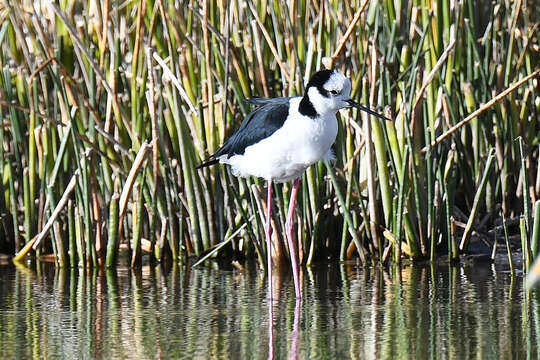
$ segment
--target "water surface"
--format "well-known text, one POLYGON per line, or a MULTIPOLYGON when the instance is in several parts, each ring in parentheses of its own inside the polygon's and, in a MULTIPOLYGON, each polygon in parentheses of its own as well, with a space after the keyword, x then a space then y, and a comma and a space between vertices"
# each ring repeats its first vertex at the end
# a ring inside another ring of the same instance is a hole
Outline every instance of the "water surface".
POLYGON ((269 303, 265 279, 257 269, 237 270, 222 270, 210 267, 193 269, 177 267, 169 269, 145 267, 137 272, 127 269, 104 272, 75 269, 63 271, 50 266, 39 266, 37 271, 9 266, 0 267, 0 357, 5 358, 101 358, 264 359, 268 358, 335 359, 355 358, 368 359, 478 359, 537 358, 540 327, 538 292, 525 293, 521 276, 512 277, 505 266, 489 264, 449 266, 416 266, 387 270, 380 268, 368 269, 349 264, 339 266, 319 265, 302 273, 304 297, 301 303, 295 301, 292 280, 287 273, 275 279, 273 299, 269 303))

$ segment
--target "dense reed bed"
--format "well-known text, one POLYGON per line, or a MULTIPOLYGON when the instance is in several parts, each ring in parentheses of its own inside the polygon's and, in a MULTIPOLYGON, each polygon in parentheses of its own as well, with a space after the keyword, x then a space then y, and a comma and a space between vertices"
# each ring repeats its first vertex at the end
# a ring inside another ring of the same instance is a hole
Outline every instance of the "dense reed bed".
MULTIPOLYGON (((189 257, 258 258, 262 268, 265 251, 263 182, 256 179, 236 179, 222 166, 196 171, 195 166, 217 149, 251 109, 242 99, 254 96, 289 96, 301 94, 309 75, 326 66, 344 72, 352 79, 354 99, 384 113, 393 120, 384 122, 353 110, 342 111, 334 166, 321 163, 309 168, 302 180, 296 238, 301 263, 308 265, 320 258, 343 260, 357 257, 360 262, 432 259, 442 254, 454 259, 468 251, 472 240, 480 239, 493 249, 515 250, 515 236, 527 265, 539 250, 540 216, 539 115, 539 10, 534 1, 333 1, 216 1, 192 2, 152 0, 130 1, 24 1, 0 4, 0 170, 0 251, 18 254, 16 260, 34 252, 43 259, 52 253, 59 266, 115 266, 121 249, 129 249, 130 264, 137 267, 146 253, 151 261, 169 259, 184 261, 189 257)), ((276 186, 277 202, 273 254, 276 260, 287 260, 288 252, 282 233, 290 185, 276 186)))

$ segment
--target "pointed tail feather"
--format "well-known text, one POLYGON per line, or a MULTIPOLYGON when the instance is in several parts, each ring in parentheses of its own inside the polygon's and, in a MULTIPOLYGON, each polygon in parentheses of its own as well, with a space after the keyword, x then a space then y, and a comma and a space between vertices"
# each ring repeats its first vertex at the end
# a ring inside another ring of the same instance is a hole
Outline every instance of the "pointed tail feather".
POLYGON ((209 160, 208 160, 195 167, 196 170, 213 165, 219 162, 219 159, 214 159, 216 158, 209 160))

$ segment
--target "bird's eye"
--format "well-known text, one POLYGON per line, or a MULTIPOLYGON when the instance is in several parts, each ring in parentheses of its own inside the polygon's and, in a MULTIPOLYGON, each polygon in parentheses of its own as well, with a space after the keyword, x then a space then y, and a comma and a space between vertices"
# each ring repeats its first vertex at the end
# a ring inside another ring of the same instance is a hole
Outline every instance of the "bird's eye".
POLYGON ((339 91, 337 90, 330 90, 329 92, 333 95, 338 95, 339 93, 339 91))

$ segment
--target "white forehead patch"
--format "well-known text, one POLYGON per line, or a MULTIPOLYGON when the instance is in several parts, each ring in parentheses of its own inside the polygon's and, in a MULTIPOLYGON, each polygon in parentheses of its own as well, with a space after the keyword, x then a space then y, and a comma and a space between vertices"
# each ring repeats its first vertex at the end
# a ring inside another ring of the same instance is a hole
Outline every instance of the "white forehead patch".
POLYGON ((326 82, 323 86, 324 89, 328 91, 334 91, 332 90, 342 91, 346 86, 346 85, 349 81, 344 75, 340 73, 334 72, 326 82))

